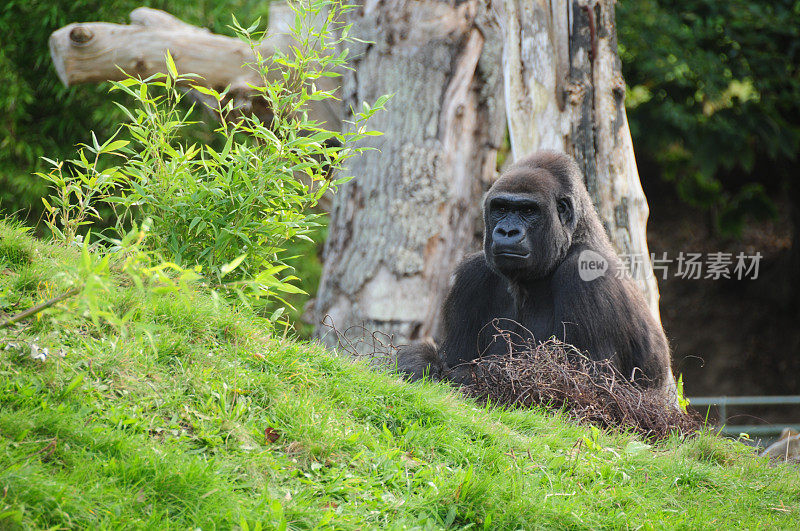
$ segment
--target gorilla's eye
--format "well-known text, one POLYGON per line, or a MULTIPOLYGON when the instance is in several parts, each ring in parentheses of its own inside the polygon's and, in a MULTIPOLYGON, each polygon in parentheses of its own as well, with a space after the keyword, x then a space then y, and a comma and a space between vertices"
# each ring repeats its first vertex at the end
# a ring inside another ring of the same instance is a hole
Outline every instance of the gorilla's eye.
POLYGON ((567 210, 567 206, 566 201, 562 200, 558 202, 557 207, 557 212, 561 214, 564 214, 567 210))
POLYGON ((532 206, 526 206, 521 208, 521 213, 524 215, 531 215, 535 213, 536 211, 536 207, 532 206))

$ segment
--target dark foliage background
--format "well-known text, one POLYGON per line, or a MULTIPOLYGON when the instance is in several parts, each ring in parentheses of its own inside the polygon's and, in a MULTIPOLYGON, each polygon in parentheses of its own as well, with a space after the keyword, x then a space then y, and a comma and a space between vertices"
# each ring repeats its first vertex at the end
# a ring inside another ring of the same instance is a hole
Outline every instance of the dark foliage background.
POLYGON ((762 219, 777 214, 769 195, 791 193, 797 198, 797 190, 792 188, 800 139, 800 2, 793 0, 758 1, 748 0, 640 0, 619 2, 617 9, 618 33, 625 77, 629 86, 627 107, 638 160, 648 173, 673 185, 683 201, 712 211, 720 231, 739 235, 748 214, 762 219))

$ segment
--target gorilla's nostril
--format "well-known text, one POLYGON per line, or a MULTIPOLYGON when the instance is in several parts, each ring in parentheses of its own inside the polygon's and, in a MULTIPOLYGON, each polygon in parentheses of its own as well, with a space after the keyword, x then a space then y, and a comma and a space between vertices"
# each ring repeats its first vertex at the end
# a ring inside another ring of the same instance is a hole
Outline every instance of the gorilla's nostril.
POLYGON ((521 238, 522 234, 521 230, 516 228, 505 228, 499 226, 495 228, 494 233, 495 238, 515 240, 519 240, 521 238))

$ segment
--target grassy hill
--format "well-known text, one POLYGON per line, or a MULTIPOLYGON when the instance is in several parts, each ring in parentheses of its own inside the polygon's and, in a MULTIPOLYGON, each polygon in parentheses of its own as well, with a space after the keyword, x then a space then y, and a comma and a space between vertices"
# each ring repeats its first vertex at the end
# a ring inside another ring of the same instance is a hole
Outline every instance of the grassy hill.
MULTIPOLYGON (((800 517, 800 470, 787 466, 771 466, 742 444, 708 435, 650 445, 629 434, 598 432, 543 411, 510 411, 480 406, 443 384, 410 384, 338 357, 317 346, 271 335, 266 321, 201 293, 147 297, 120 279, 105 295, 121 311, 130 311, 128 324, 119 328, 94 323, 66 301, 16 325, 0 329, 0 528, 130 527, 228 529, 501 528, 795 528, 800 517)), ((33 240, 18 226, 0 222, 0 320, 66 291, 70 276, 76 276, 80 252, 33 240)))

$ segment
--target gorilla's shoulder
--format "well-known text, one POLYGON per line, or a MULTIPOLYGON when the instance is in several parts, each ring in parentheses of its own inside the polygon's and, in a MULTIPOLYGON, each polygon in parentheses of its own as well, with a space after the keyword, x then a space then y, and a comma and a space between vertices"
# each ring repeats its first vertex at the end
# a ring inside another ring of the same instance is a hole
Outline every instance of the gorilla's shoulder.
POLYGON ((642 313, 649 318, 650 313, 643 298, 630 275, 618 257, 610 251, 599 251, 588 259, 598 259, 605 262, 606 270, 594 274, 585 268, 586 255, 581 255, 580 248, 575 251, 570 253, 560 265, 553 277, 553 281, 561 300, 555 303, 584 309, 595 313, 601 311, 610 317, 613 313, 617 319, 633 319, 639 321, 642 313))
POLYGON ((485 255, 483 251, 471 253, 464 257, 458 265, 455 272, 456 275, 463 271, 477 271, 485 269, 486 271, 491 272, 488 266, 485 255))
POLYGON ((481 289, 495 285, 499 285, 503 282, 501 277, 490 268, 487 262, 484 252, 480 251, 466 256, 459 264, 454 273, 454 287, 466 290, 481 289))
POLYGON ((591 277, 592 271, 589 264, 594 263, 594 267, 600 267, 600 270, 593 269, 599 273, 597 280, 613 282, 615 280, 619 280, 625 277, 625 269, 617 255, 610 249, 593 249, 581 244, 574 247, 556 269, 556 276, 559 281, 570 281, 581 278, 585 279, 587 274, 591 277))
POLYGON ((508 291, 505 281, 489 267, 483 252, 478 252, 467 256, 460 262, 454 273, 453 281, 444 306, 446 312, 463 312, 467 309, 471 309, 480 313, 488 309, 502 306, 507 303, 508 291))
POLYGON ((578 248, 571 252, 567 256, 558 267, 553 276, 553 283, 557 288, 556 292, 563 296, 580 299, 583 304, 599 304, 604 307, 621 305, 628 306, 634 289, 633 282, 618 257, 611 252, 602 250, 598 251, 578 248), (593 261, 606 269, 588 269, 587 261, 593 261), (584 251, 594 254, 585 255, 584 251))

